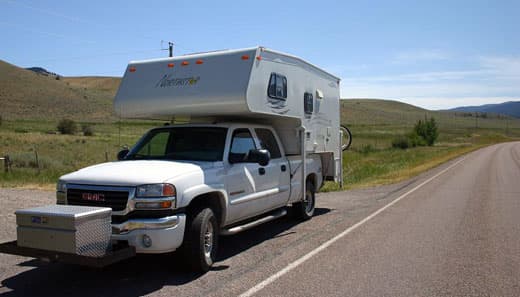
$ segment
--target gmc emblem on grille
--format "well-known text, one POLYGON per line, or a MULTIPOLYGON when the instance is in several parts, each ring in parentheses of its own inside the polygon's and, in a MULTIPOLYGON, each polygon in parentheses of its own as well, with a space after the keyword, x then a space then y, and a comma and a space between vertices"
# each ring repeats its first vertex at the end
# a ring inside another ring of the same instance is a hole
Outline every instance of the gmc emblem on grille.
POLYGON ((105 195, 101 193, 82 193, 82 198, 83 200, 92 201, 105 201, 105 195))

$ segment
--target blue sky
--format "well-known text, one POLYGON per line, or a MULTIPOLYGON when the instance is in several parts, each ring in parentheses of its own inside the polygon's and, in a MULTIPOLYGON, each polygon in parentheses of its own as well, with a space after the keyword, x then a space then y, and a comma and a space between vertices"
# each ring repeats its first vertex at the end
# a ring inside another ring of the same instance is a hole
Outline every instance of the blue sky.
POLYGON ((161 40, 175 42, 175 55, 220 49, 249 47, 260 45, 297 55, 342 78, 341 98, 380 98, 393 99, 432 109, 500 102, 520 99, 520 1, 410 1, 406 0, 394 1, 206 1, 68 1, 0 0, 0 59, 22 67, 39 66, 65 76, 99 75, 110 76, 121 76, 128 61, 167 56, 167 51, 161 51, 161 40))

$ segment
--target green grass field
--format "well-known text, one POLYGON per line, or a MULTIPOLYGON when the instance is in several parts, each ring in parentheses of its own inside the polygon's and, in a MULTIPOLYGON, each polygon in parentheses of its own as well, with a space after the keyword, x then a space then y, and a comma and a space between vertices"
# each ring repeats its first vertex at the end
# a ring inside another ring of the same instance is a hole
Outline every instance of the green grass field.
POLYGON ((67 135, 55 134, 57 122, 43 121, 17 120, 19 121, 5 121, 0 128, 0 155, 9 155, 12 160, 12 172, 6 174, 3 170, 3 164, 0 164, 0 187, 9 187, 52 188, 59 176, 86 166, 116 159, 116 155, 123 145, 132 146, 146 130, 161 124, 156 122, 90 123, 94 131, 94 136, 83 136, 79 132, 75 135, 67 135), (36 161, 36 153, 38 157, 38 165, 36 161))
MULTIPOLYGON (((520 140, 520 119, 494 115, 481 115, 477 117, 462 113, 431 111, 395 101, 368 99, 354 99, 341 101, 341 123, 349 127, 353 135, 352 147, 344 153, 344 188, 348 189, 393 183, 409 178, 434 167, 453 158, 484 146, 500 142, 520 140), (440 133, 437 143, 432 147, 417 147, 404 150, 392 148, 392 140, 396 137, 410 132, 417 120, 433 117, 437 120, 440 133)), ((338 185, 333 183, 327 183, 322 191, 338 190, 338 185)))
MULTIPOLYGON (((520 139, 520 120, 489 115, 485 118, 477 118, 445 112, 433 112, 394 101, 372 100, 342 100, 342 123, 348 126, 354 135, 351 148, 344 153, 344 186, 348 189, 396 182, 410 177, 459 155, 489 144, 520 139), (434 147, 417 147, 404 150, 392 148, 391 143, 394 138, 409 132, 416 121, 425 117, 434 116, 439 124, 440 134, 438 142, 434 147)), ((0 187, 22 187, 52 189, 59 176, 89 165, 114 160, 122 145, 133 145, 144 132, 152 127, 163 124, 159 122, 136 121, 126 122, 90 122, 94 130, 94 136, 70 135, 55 134, 58 119, 38 120, 22 119, 24 120, 4 120, 0 128, 0 155, 9 154, 13 161, 12 172, 3 173, 3 164, 0 164, 0 187), (36 151, 38 155, 38 165, 36 161, 36 151)), ((327 183, 322 191, 338 190, 338 184, 327 183)))

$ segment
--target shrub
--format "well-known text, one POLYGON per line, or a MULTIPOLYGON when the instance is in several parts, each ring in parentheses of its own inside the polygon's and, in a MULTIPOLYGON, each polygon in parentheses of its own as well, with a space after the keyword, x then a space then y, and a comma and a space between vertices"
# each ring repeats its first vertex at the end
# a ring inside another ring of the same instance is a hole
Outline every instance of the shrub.
POLYGON ((94 130, 92 126, 88 124, 83 124, 82 127, 82 131, 84 136, 93 136, 94 134, 94 130))
POLYGON ((424 146, 426 145, 426 141, 414 131, 407 135, 407 137, 409 140, 410 145, 411 147, 424 146))
POLYGON ((409 138, 403 135, 399 136, 392 141, 392 147, 396 148, 405 149, 409 148, 411 145, 409 138))
POLYGON ((419 120, 415 125, 413 131, 405 136, 399 136, 392 141, 392 147, 397 148, 404 149, 412 147, 423 146, 432 146, 435 142, 439 135, 436 122, 433 117, 430 119, 425 121, 419 120))
POLYGON ((437 139, 439 135, 437 125, 435 120, 433 117, 428 120, 423 121, 419 120, 414 127, 414 133, 424 140, 424 141, 428 146, 432 146, 435 142, 437 139))
POLYGON ((77 128, 76 124, 73 120, 69 119, 63 119, 58 123, 57 127, 58 131, 62 134, 73 134, 75 133, 77 128))
POLYGON ((2 121, 3 121, 1 114, 0 116, 0 127, 2 125, 2 121))

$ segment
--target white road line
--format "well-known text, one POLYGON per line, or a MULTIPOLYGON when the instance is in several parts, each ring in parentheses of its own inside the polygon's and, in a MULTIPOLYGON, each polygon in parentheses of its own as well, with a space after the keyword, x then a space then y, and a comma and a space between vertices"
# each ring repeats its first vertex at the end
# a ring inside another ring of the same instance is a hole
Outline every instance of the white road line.
POLYGON ((397 198, 388 204, 373 213, 361 221, 353 225, 334 237, 300 258, 289 264, 284 268, 240 295, 238 297, 250 297, 292 270, 305 262, 320 252, 324 250, 338 240, 350 233, 370 220, 385 210, 398 202, 418 189, 454 167, 466 159, 466 156, 415 187, 397 198))

